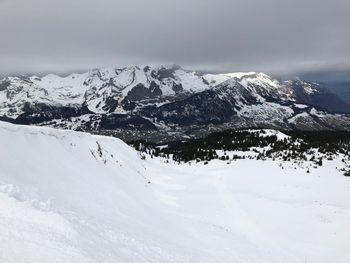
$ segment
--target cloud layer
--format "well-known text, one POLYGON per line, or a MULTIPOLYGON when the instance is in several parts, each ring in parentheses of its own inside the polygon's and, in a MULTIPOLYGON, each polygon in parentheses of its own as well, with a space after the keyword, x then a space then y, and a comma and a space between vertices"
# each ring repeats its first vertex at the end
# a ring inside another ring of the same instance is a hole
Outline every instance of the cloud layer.
POLYGON ((283 74, 302 71, 350 68, 349 30, 350 20, 350 1, 346 0, 323 1, 303 0, 286 1, 274 0, 190 0, 131 0, 125 1, 113 0, 0 0, 0 74, 44 72, 65 72, 103 66, 118 66, 128 64, 163 63, 177 63, 189 68, 220 71, 262 71, 283 74))

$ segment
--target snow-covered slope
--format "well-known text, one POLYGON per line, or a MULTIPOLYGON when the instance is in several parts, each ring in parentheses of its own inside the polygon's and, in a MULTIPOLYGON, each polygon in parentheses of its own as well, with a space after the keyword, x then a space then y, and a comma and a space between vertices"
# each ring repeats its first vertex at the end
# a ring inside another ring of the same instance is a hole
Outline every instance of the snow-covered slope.
POLYGON ((0 121, 0 262, 9 263, 56 263, 147 262, 264 262, 268 263, 291 262, 349 262, 348 243, 350 232, 348 225, 350 218, 349 180, 338 173, 339 160, 325 161, 323 166, 307 174, 304 169, 294 170, 287 161, 283 170, 273 161, 239 160, 229 165, 221 161, 213 161, 208 164, 180 164, 166 163, 159 159, 146 157, 143 161, 134 150, 118 139, 40 127, 17 126, 0 121))
POLYGON ((1 204, 0 215, 0 262, 44 262, 127 262, 131 260, 138 262, 147 261, 143 249, 148 243, 149 254, 158 253, 157 248, 147 241, 151 234, 157 235, 161 232, 151 228, 149 224, 156 213, 153 206, 156 202, 150 193, 144 167, 135 151, 118 139, 105 137, 93 136, 88 134, 50 129, 10 125, 0 122, 0 200, 1 204))

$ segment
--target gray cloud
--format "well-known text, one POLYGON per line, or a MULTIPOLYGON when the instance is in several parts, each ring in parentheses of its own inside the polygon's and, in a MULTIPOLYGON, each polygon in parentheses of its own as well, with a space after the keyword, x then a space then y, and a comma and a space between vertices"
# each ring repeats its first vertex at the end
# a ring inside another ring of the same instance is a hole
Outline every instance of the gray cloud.
POLYGON ((350 68, 349 30, 350 20, 350 0, 319 1, 307 0, 243 0, 148 0, 124 0, 0 0, 0 74, 43 72, 64 72, 87 69, 92 67, 152 63, 177 63, 189 68, 219 71, 243 71, 248 70, 287 74, 302 71, 350 68))

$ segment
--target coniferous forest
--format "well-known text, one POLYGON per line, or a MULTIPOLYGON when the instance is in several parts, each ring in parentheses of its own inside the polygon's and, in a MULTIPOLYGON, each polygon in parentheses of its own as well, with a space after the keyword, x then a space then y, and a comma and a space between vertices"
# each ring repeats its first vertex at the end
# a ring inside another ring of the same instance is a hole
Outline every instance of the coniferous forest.
MULTIPOLYGON (((219 159, 225 161, 248 158, 252 159, 265 160, 269 159, 273 160, 290 161, 298 162, 303 161, 311 161, 317 166, 323 166, 323 159, 332 160, 341 154, 343 163, 350 161, 350 132, 342 131, 283 131, 284 137, 279 139, 277 134, 272 134, 267 130, 228 130, 221 132, 216 132, 202 138, 168 142, 161 145, 141 140, 129 142, 134 148, 140 152, 149 154, 151 158, 156 157, 160 157, 177 162, 189 162, 194 161, 199 162, 204 161, 205 163, 214 159, 219 159), (224 152, 219 156, 218 151, 224 152), (240 154, 235 153, 240 152, 240 154)), ((344 170, 344 175, 349 176, 350 170, 344 170)))

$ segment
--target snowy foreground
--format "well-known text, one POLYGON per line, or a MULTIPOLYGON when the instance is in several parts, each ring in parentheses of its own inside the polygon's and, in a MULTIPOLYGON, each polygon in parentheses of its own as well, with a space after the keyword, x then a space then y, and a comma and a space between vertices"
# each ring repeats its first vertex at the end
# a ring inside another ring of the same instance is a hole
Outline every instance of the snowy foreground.
POLYGON ((303 169, 288 168, 288 163, 283 164, 286 169, 279 168, 279 163, 271 161, 239 160, 230 164, 217 160, 207 164, 173 164, 150 158, 142 161, 137 152, 118 139, 46 128, 18 126, 0 122, 0 262, 29 263, 142 262, 299 262, 350 262, 349 244, 350 234, 350 178, 344 177, 335 167, 340 164, 337 160, 325 162, 323 166, 308 173, 303 169))

